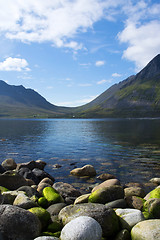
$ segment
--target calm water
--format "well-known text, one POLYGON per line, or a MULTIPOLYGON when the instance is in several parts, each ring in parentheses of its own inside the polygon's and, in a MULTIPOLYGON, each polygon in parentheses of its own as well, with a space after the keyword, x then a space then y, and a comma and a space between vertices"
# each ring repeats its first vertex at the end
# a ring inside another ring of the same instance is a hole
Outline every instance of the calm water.
POLYGON ((13 158, 17 163, 40 159, 47 162, 46 170, 55 177, 57 181, 65 181, 73 184, 77 186, 88 184, 95 183, 95 179, 80 179, 69 175, 70 171, 75 167, 81 167, 86 164, 91 164, 97 169, 97 174, 106 173, 110 173, 115 175, 123 182, 135 181, 144 182, 153 177, 160 177, 160 119, 91 119, 69 119, 37 120, 4 120, 0 119, 0 139, 6 139, 6 141, 0 140, 0 162, 7 158, 13 158), (54 170, 53 165, 57 163, 63 167, 54 170))

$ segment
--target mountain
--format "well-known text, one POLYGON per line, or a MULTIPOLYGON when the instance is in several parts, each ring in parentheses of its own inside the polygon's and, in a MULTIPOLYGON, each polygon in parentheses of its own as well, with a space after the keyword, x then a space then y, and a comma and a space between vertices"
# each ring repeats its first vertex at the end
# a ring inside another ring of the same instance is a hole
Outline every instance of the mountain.
POLYGON ((61 107, 56 106, 48 102, 48 101, 35 91, 31 89, 26 89, 25 87, 21 86, 8 85, 7 83, 1 80, 0 81, 0 117, 52 117, 59 116, 63 115, 66 109, 61 107))
POLYGON ((31 117, 40 118, 71 117, 84 118, 94 118, 117 117, 160 117, 160 54, 159 54, 149 62, 146 67, 141 70, 138 74, 131 76, 119 83, 112 86, 100 95, 95 99, 89 103, 79 107, 70 108, 64 107, 59 107, 52 104, 35 91, 31 89, 27 89, 22 86, 16 86, 8 85, 5 81, 0 80, 0 117, 16 117, 27 118, 31 117))
POLYGON ((95 99, 89 103, 78 108, 74 109, 74 113, 75 117, 93 118, 102 117, 160 117, 160 54, 159 54, 148 63, 146 67, 137 74, 126 79, 119 83, 114 85, 108 89, 95 99))

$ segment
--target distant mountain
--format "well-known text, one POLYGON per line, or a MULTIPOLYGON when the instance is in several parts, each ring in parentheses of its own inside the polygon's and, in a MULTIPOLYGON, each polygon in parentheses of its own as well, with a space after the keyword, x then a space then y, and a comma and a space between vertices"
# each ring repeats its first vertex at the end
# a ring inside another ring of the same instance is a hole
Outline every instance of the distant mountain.
POLYGON ((160 54, 159 54, 148 63, 147 66, 134 76, 131 76, 123 81, 119 83, 114 85, 108 89, 95 99, 89 103, 83 106, 74 109, 74 113, 75 117, 93 118, 94 117, 160 117, 160 54))
POLYGON ((1 80, 0 81, 0 117, 51 117, 60 116, 65 112, 65 108, 58 107, 48 102, 48 101, 35 91, 31 89, 26 89, 25 87, 21 86, 17 86, 9 85, 5 82, 1 80))
POLYGON ((48 102, 48 101, 35 91, 31 89, 27 89, 22 86, 16 86, 8 85, 5 81, 0 80, 0 117, 4 117, 39 118, 71 117, 84 118, 94 118, 117 117, 160 117, 160 54, 159 54, 149 62, 145 68, 141 70, 138 74, 131 76, 119 83, 114 85, 108 89, 91 102, 82 106, 73 108, 61 107, 56 106, 48 102))

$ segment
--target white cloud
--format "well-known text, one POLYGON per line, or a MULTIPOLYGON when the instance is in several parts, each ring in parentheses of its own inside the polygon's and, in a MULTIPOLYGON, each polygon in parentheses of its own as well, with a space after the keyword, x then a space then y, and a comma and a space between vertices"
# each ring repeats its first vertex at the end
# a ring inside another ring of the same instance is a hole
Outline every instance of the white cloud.
POLYGON ((99 85, 103 84, 107 82, 108 81, 104 79, 97 82, 98 86, 99 85))
POLYGON ((30 71, 30 69, 28 67, 28 63, 25 59, 17 58, 8 57, 7 59, 2 62, 0 62, 0 71, 19 71, 17 72, 24 71, 30 71))
POLYGON ((121 77, 121 74, 115 73, 114 74, 113 72, 112 77, 121 77))
POLYGON ((123 10, 128 17, 125 23, 125 27, 123 31, 118 34, 118 38, 121 43, 126 43, 128 44, 127 48, 123 52, 123 58, 135 62, 136 68, 135 70, 138 71, 142 69, 148 62, 160 52, 160 17, 159 12, 160 8, 160 4, 153 4, 150 2, 144 1, 140 1, 134 5, 130 1, 130 4, 126 5, 123 10))
POLYGON ((96 61, 95 66, 99 67, 104 65, 105 63, 105 61, 99 60, 101 61, 96 61))
POLYGON ((88 28, 92 28, 93 24, 104 17, 111 18, 112 13, 111 9, 118 7, 122 0, 109 1, 111 0, 54 0, 20 0, 6 0, 4 5, 3 0, 0 0, 0 32, 5 34, 6 38, 12 39, 16 39, 25 42, 41 42, 50 41, 54 46, 59 47, 67 47, 76 50, 82 49, 83 47, 82 43, 77 42, 72 39, 79 33, 87 31, 88 28))

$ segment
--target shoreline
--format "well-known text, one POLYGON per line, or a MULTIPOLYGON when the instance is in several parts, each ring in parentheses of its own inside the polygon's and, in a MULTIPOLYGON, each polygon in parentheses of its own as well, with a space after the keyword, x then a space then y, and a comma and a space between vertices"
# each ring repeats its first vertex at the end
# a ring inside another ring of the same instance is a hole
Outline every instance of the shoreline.
MULTIPOLYGON (((153 221, 160 221, 160 214, 158 211, 160 204, 160 178, 154 178, 144 184, 136 182, 122 184, 113 174, 105 173, 98 176, 93 166, 88 164, 80 168, 73 168, 70 172, 73 178, 84 178, 91 179, 97 177, 97 182, 95 185, 91 180, 90 187, 86 192, 81 190, 66 182, 60 182, 44 170, 46 163, 40 160, 17 164, 13 159, 5 159, 0 166, 0 188, 1 192, 0 197, 0 212, 5 209, 11 209, 4 219, 3 213, 0 217, 0 232, 2 236, 2 240, 12 235, 12 240, 25 240, 36 239, 40 238, 46 240, 48 235, 54 239, 68 240, 73 238, 66 238, 66 234, 71 234, 71 231, 66 230, 70 222, 73 221, 73 230, 75 218, 86 216, 92 218, 83 220, 88 222, 88 228, 90 220, 95 219, 98 224, 101 234, 94 240, 105 239, 121 240, 135 239, 133 231, 137 224, 153 221), (24 236, 24 229, 15 231, 12 230, 14 223, 10 223, 4 221, 10 217, 13 221, 10 211, 15 212, 19 211, 17 216, 26 214, 29 218, 33 218, 34 226, 34 231, 28 230, 28 235, 24 236), (6 232, 7 224, 10 224, 9 231, 6 232), (110 221, 110 228, 106 227, 110 221), (123 237, 128 235, 128 238, 123 237), (127 220, 125 217, 127 214, 127 220), (102 221, 102 215, 104 219, 102 221)), ((80 224, 79 230, 83 233, 84 230, 80 224)), ((73 235, 77 234, 75 229, 72 233, 73 235)), ((57 172, 60 166, 56 165, 57 172)))

